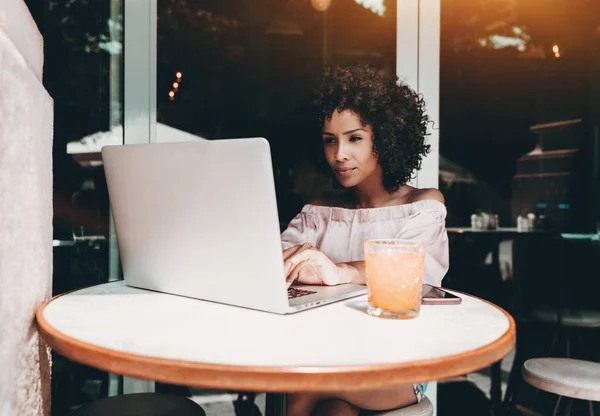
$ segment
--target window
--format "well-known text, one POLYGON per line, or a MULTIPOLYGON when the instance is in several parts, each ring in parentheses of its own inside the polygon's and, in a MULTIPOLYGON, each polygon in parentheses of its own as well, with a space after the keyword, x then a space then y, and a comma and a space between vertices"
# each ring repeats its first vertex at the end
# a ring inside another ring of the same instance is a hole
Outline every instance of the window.
POLYGON ((44 39, 44 85, 54 100, 54 140, 53 147, 54 183, 54 293, 61 293, 67 290, 108 280, 110 271, 108 242, 110 226, 108 195, 99 153, 101 145, 122 143, 122 3, 118 0, 108 2, 100 0, 72 1, 46 0, 42 2, 29 1, 28 6, 44 39))
POLYGON ((315 83, 325 64, 369 63, 391 73, 395 72, 396 50, 396 7, 393 1, 344 0, 278 1, 271 0, 214 2, 205 1, 157 0, 157 136, 175 134, 173 128, 207 139, 261 136, 270 141, 275 170, 280 217, 282 227, 311 199, 330 185, 325 177, 313 169, 314 148, 311 144, 319 138, 310 128, 312 120, 308 106, 315 83))
POLYGON ((491 210, 499 215, 501 226, 515 226, 519 214, 534 213, 545 222, 545 226, 569 230, 591 231, 599 208, 598 191, 598 127, 600 123, 600 58, 599 2, 583 0, 564 2, 555 0, 521 1, 495 0, 491 2, 464 0, 441 0, 440 136, 440 184, 448 202, 448 226, 469 226, 471 214, 479 210, 491 210))

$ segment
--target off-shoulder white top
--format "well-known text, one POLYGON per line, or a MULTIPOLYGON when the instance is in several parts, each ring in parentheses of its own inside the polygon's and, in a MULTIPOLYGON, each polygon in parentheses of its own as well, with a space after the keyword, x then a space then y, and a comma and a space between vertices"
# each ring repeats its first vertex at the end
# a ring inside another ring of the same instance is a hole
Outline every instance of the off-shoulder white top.
POLYGON ((320 250, 335 263, 358 261, 364 261, 363 242, 368 239, 389 239, 394 238, 419 241, 427 243, 424 282, 441 287, 441 282, 449 267, 449 252, 447 232, 445 228, 446 208, 444 204, 435 200, 421 200, 412 203, 386 207, 353 209, 313 205, 309 204, 305 205, 302 210, 290 223, 282 235, 283 250, 298 244, 309 243, 320 250))

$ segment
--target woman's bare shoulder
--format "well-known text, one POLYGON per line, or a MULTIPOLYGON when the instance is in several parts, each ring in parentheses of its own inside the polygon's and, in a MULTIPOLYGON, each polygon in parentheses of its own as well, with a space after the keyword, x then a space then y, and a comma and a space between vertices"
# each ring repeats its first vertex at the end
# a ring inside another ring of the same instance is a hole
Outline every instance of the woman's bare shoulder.
POLYGON ((445 200, 443 195, 438 189, 432 188, 428 188, 420 189, 414 188, 411 197, 411 202, 415 202, 425 200, 434 200, 445 204, 445 200))

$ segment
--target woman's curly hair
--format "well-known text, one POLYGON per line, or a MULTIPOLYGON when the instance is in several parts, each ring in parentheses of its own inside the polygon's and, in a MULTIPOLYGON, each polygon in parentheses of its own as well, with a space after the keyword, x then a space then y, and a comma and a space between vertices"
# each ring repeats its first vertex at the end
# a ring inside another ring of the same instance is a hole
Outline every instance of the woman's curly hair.
POLYGON ((430 150, 430 145, 425 144, 429 119, 425 112, 425 103, 423 97, 404 84, 395 76, 380 75, 375 69, 364 65, 350 67, 331 67, 326 69, 316 93, 314 104, 318 113, 319 128, 322 129, 324 122, 331 119, 334 111, 350 110, 359 116, 363 125, 370 125, 373 131, 374 151, 383 170, 383 186, 390 194, 411 179, 414 172, 420 169, 422 159, 430 150))

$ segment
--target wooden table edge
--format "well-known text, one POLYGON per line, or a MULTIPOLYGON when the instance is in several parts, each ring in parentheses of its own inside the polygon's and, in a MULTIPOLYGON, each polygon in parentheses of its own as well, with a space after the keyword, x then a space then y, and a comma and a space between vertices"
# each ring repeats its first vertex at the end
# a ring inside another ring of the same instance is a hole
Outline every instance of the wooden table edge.
POLYGON ((516 335, 514 318, 503 309, 488 301, 469 295, 501 311, 509 321, 509 327, 502 336, 493 342, 473 350, 440 358, 393 364, 380 364, 356 366, 284 367, 242 366, 214 364, 159 358, 122 352, 90 344, 65 335, 48 324, 43 315, 44 308, 50 303, 72 291, 55 296, 46 301, 37 309, 35 317, 38 330, 42 338, 52 349, 73 361, 115 374, 167 383, 206 388, 241 391, 274 392, 330 392, 364 390, 445 379, 470 373, 486 367, 502 359, 514 348, 516 335))

